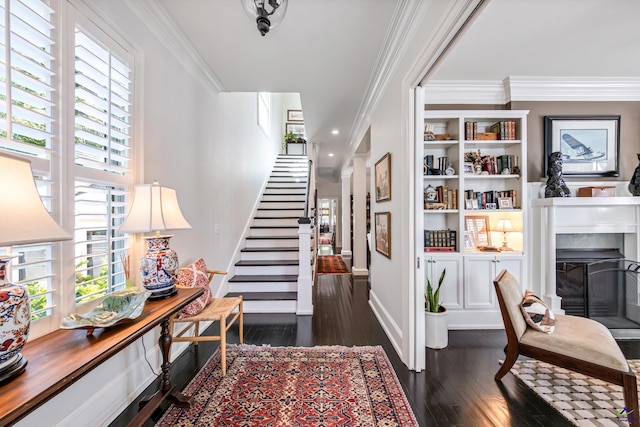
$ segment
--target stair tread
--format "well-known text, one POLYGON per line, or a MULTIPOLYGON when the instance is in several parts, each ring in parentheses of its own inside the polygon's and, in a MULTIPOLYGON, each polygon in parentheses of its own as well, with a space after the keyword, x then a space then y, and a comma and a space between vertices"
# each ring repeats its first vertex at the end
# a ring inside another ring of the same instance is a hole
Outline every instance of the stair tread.
POLYGON ((247 236, 246 239, 249 240, 265 240, 274 239, 278 240, 295 239, 299 239, 299 235, 289 235, 285 236, 247 236))
POLYGON ((299 216, 255 216, 254 219, 267 220, 287 219, 297 219, 301 217, 299 216))
POLYGON ((297 225, 274 225, 270 226, 264 225, 266 226, 252 226, 249 228, 254 229, 297 229, 300 227, 297 225))
POLYGON ((298 275, 285 275, 279 274, 281 275, 235 275, 227 281, 229 282, 289 282, 298 280, 298 275))
POLYGON ((289 300, 297 300, 297 293, 293 292, 244 292, 240 293, 227 293, 227 297, 243 296, 243 301, 266 301, 289 300))
POLYGON ((242 260, 235 263, 236 266, 295 266, 299 265, 299 261, 297 260, 242 260))
POLYGON ((259 208, 256 210, 261 211, 259 210, 266 211, 292 211, 290 210, 296 211, 300 211, 305 209, 302 207, 300 208, 259 208))

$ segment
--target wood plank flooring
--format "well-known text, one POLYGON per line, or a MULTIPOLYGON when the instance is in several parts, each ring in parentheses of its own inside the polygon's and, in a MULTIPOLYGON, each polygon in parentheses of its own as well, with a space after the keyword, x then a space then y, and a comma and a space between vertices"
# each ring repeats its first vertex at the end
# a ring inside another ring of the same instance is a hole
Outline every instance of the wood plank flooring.
MULTIPOLYGON (((349 275, 321 275, 314 287, 315 316, 301 316, 277 314, 245 314, 245 343, 279 346, 343 345, 350 346, 381 345, 385 349, 412 407, 420 426, 546 426, 568 426, 572 425, 509 373, 501 382, 495 382, 493 377, 498 368, 498 360, 504 357, 503 349, 506 343, 505 333, 501 330, 449 331, 449 346, 442 350, 427 350, 427 369, 420 373, 409 371, 401 361, 368 305, 368 285, 366 280, 353 280, 349 275)), ((175 361, 172 373, 174 382, 182 390, 217 347, 217 343, 201 343, 197 350, 192 346, 175 361)), ((628 358, 640 358, 640 343, 636 341, 621 341, 621 347, 628 358)), ((110 425, 123 427, 137 413, 136 401, 110 425)), ((238 342, 237 328, 232 327, 228 334, 230 343, 238 342)), ((149 393, 157 389, 157 383, 150 386, 149 393)), ((146 426, 154 425, 151 421, 146 426)))

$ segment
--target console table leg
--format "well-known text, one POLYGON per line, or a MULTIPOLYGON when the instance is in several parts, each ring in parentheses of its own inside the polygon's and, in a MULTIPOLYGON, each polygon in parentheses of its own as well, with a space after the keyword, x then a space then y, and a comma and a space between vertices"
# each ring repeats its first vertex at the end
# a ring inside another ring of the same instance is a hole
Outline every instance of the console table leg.
POLYGON ((172 342, 172 338, 169 332, 169 319, 167 318, 161 322, 161 333, 158 341, 162 356, 162 363, 161 368, 162 372, 161 389, 163 393, 168 393, 171 388, 169 353, 172 342))

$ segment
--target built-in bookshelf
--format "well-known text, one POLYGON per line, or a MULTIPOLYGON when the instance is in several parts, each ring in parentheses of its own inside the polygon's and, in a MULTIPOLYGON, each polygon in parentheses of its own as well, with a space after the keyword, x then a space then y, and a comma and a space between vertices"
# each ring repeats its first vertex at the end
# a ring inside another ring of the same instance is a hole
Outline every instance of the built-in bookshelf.
POLYGON ((417 155, 422 157, 421 175, 416 176, 416 185, 423 190, 422 197, 417 196, 416 214, 422 224, 422 241, 417 243, 424 253, 425 273, 432 281, 446 267, 453 280, 441 289, 441 297, 450 314, 448 322, 451 329, 498 327, 502 325, 492 281, 502 268, 507 268, 520 279, 524 273, 526 222, 526 161, 527 111, 501 110, 424 110, 422 120, 417 121, 417 155))

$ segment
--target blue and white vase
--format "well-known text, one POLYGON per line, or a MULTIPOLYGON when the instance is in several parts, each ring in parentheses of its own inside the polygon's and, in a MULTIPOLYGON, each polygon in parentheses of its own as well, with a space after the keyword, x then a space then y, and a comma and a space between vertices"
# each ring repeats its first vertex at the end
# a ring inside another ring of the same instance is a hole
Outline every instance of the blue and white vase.
POLYGON ((6 379, 3 374, 7 371, 13 369, 17 364, 26 365, 26 360, 23 359, 20 353, 27 341, 30 327, 31 314, 28 290, 24 286, 17 284, 12 284, 8 281, 7 274, 7 267, 10 260, 16 255, 0 255, 0 376, 2 380, 6 379))
POLYGON ((171 296, 177 292, 175 285, 177 279, 179 264, 177 253, 169 247, 169 240, 173 235, 165 235, 159 236, 144 237, 147 241, 147 252, 140 258, 140 273, 142 286, 147 290, 152 292, 150 299, 156 299, 171 296))

